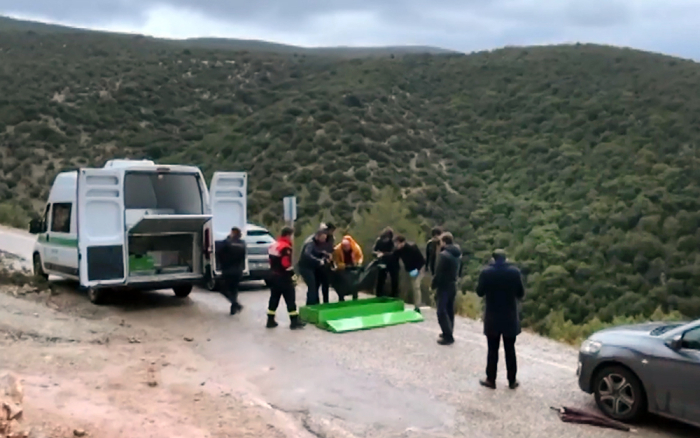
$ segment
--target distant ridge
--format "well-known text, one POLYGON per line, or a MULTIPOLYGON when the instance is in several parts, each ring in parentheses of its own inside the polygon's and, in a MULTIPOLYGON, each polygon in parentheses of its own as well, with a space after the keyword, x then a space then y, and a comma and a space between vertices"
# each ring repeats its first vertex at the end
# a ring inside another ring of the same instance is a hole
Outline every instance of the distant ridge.
MULTIPOLYGON (((304 47, 257 40, 221 38, 194 38, 179 40, 148 37, 144 38, 181 45, 185 47, 222 50, 264 52, 271 53, 328 56, 344 58, 379 57, 395 55, 420 54, 443 54, 460 53, 451 50, 428 46, 417 46, 413 45, 399 46, 353 47, 348 46, 328 47, 304 47)), ((96 33, 128 37, 142 35, 101 31, 40 22, 16 19, 0 15, 0 32, 19 31, 42 33, 96 33)))

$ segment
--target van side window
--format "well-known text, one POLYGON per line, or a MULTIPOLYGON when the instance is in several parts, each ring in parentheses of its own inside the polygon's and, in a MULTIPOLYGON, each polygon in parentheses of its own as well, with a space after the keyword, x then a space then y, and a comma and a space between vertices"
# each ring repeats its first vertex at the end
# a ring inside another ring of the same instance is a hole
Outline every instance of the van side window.
POLYGON ((49 217, 49 213, 51 208, 51 204, 47 204, 44 214, 43 219, 42 228, 42 232, 46 232, 48 229, 49 217))
POLYGON ((57 203, 53 205, 51 227, 52 232, 66 233, 70 233, 71 215, 72 203, 57 203))

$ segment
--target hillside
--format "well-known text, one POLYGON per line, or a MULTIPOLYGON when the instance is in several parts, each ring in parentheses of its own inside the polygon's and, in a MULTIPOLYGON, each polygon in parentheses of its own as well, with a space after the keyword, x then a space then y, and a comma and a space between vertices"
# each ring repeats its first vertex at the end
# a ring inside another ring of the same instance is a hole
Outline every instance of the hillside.
POLYGON ((418 224, 427 227, 440 222, 455 232, 464 248, 473 253, 466 288, 493 247, 506 247, 528 276, 529 295, 523 311, 529 324, 538 325, 555 309, 577 325, 596 317, 609 322, 614 315, 649 315, 658 307, 700 317, 700 166, 700 66, 693 62, 631 50, 589 45, 505 49, 468 55, 415 55, 347 60, 292 54, 251 53, 179 47, 165 41, 98 33, 34 33, 7 31, 0 36, 0 150, 0 199, 38 210, 56 171, 82 165, 99 165, 112 156, 150 157, 159 161, 197 163, 209 174, 217 168, 250 172, 250 215, 265 224, 279 220, 282 197, 295 192, 300 198, 299 216, 307 219, 327 210, 338 223, 350 223, 354 213, 367 208, 383 187, 399 189, 418 224))
MULTIPOLYGON (((377 47, 303 47, 257 40, 253 40, 222 38, 193 38, 178 40, 167 40, 141 36, 139 37, 154 42, 171 44, 178 47, 223 50, 246 51, 265 53, 306 55, 336 58, 346 58, 387 57, 399 55, 414 54, 446 54, 455 52, 450 50, 427 46, 399 46, 377 47)), ((36 33, 45 35, 59 33, 85 33, 91 35, 106 35, 114 37, 134 37, 129 35, 80 29, 59 25, 15 19, 7 17, 0 16, 0 32, 21 32, 36 33)))

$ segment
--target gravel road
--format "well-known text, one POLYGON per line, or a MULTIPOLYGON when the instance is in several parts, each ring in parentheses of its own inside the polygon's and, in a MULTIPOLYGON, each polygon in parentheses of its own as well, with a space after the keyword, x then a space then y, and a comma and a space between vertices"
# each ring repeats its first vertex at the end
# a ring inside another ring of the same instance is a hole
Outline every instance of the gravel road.
MULTIPOLYGON (((627 433, 562 423, 549 407, 565 405, 595 410, 591 398, 578 390, 575 373, 577 353, 574 349, 528 333, 518 338, 519 379, 522 385, 516 392, 506 389, 504 362, 499 363, 499 390, 492 391, 479 387, 478 380, 484 373, 486 350, 479 322, 458 318, 456 324, 457 343, 445 348, 435 343, 439 330, 433 311, 426 312, 426 322, 353 333, 331 334, 310 326, 302 331, 290 331, 283 311, 278 329, 264 329, 267 289, 250 287, 240 294, 244 312, 234 317, 228 316, 226 300, 218 294, 196 289, 188 299, 176 299, 170 291, 121 296, 108 306, 95 307, 71 285, 61 282, 59 295, 0 296, 0 370, 10 370, 24 378, 26 390, 26 418, 40 427, 80 427, 100 437, 220 437, 237 436, 340 437, 561 437, 624 437, 627 433)), ((641 437, 698 437, 700 430, 652 417, 634 435, 641 437)), ((28 258, 31 254, 32 236, 0 229, 0 249, 28 258)))

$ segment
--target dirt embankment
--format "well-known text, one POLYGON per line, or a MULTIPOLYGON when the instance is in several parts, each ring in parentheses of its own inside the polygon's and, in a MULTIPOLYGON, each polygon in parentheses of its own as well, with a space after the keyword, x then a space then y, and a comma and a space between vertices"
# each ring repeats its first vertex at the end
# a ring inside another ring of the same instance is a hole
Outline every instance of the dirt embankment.
MULTIPOLYGON (((29 284, 12 284, 5 272, 0 289, 0 373, 3 379, 0 386, 0 438, 60 438, 87 436, 105 438, 176 437, 298 437, 311 436, 298 421, 260 401, 243 379, 222 374, 215 365, 197 353, 197 343, 207 341, 197 324, 187 327, 187 336, 134 323, 127 318, 115 318, 114 311, 92 306, 70 286, 52 291, 29 284)), ((15 283, 21 277, 13 276, 15 283)))

